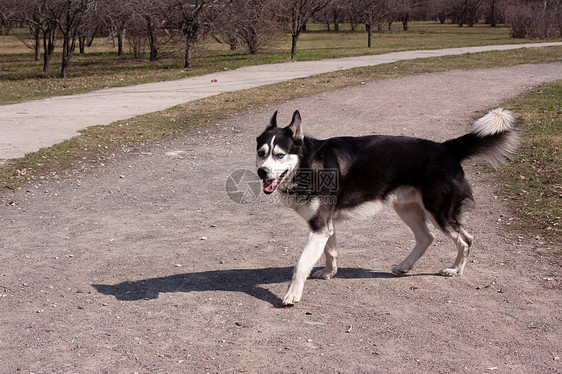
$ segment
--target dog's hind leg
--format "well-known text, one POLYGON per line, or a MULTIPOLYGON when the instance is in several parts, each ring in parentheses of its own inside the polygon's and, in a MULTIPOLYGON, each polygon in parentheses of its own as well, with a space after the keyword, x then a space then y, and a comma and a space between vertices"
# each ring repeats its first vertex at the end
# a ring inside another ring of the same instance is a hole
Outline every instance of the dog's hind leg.
POLYGON ((455 242, 458 251, 457 256, 454 263, 452 267, 447 267, 439 271, 439 274, 445 276, 454 276, 462 274, 465 267, 472 243, 473 237, 466 232, 466 230, 460 225, 457 231, 442 230, 448 236, 455 242))
MULTIPOLYGON (((473 240, 472 236, 463 227, 466 221, 467 213, 474 208, 474 202, 471 196, 460 188, 456 188, 457 194, 452 200, 450 209, 446 210, 440 210, 433 214, 434 224, 442 230, 447 236, 453 240, 457 248, 457 255, 454 263, 451 267, 447 267, 440 270, 439 274, 445 276, 454 276, 462 274, 468 257, 473 240), (442 212, 455 212, 447 215, 442 212)), ((465 186, 465 191, 470 188, 465 186)), ((466 185, 466 181, 462 182, 466 185)))
POLYGON ((335 229, 334 229, 333 233, 328 240, 325 246, 324 251, 326 261, 325 268, 317 271, 312 274, 313 278, 327 279, 331 279, 337 272, 337 256, 338 258, 337 243, 335 229))
POLYGON ((406 273, 411 270, 414 265, 425 252, 434 240, 434 236, 430 232, 426 222, 424 209, 417 203, 399 204, 397 203, 393 206, 398 215, 408 226, 413 232, 415 236, 416 242, 415 246, 411 253, 399 264, 392 267, 392 272, 397 275, 401 275, 406 273))
POLYGON ((300 301, 303 292, 304 284, 312 269, 321 256, 326 245, 333 232, 327 229, 316 231, 311 230, 309 234, 308 240, 302 253, 295 267, 292 280, 288 290, 283 300, 283 305, 291 306, 300 301))

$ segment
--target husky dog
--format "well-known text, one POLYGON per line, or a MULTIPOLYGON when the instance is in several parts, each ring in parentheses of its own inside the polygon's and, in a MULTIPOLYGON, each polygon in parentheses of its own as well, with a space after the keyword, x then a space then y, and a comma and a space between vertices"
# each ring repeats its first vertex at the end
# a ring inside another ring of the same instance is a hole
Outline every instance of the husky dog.
POLYGON ((424 139, 401 136, 389 136, 335 137, 321 141, 304 135, 299 111, 295 111, 288 127, 277 127, 277 112, 274 113, 267 128, 257 139, 257 173, 263 184, 263 191, 268 194, 278 191, 283 202, 305 219, 309 227, 308 240, 294 270, 292 280, 283 301, 283 305, 290 306, 301 300, 305 280, 323 253, 326 258, 325 268, 313 273, 314 278, 331 279, 337 272, 337 252, 334 222, 342 219, 360 217, 374 214, 386 204, 391 205, 398 215, 413 232, 416 242, 412 252, 400 263, 392 267, 392 273, 399 275, 407 273, 435 239, 427 227, 428 220, 453 240, 458 251, 454 264, 439 271, 442 276, 462 275, 473 239, 464 228, 467 213, 474 205, 472 190, 465 177, 461 162, 470 158, 480 158, 488 161, 493 165, 499 164, 517 149, 519 119, 510 111, 498 108, 476 121, 471 133, 440 143, 424 139))

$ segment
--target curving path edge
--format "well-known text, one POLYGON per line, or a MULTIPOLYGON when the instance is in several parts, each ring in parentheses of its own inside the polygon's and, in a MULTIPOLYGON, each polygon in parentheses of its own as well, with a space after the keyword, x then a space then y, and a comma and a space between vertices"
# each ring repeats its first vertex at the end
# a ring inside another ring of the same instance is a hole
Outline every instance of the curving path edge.
POLYGON ((241 90, 334 71, 414 59, 492 51, 562 45, 562 42, 550 42, 453 48, 433 50, 420 50, 315 61, 304 61, 252 66, 173 81, 151 83, 125 87, 103 89, 83 94, 60 96, 39 100, 0 106, 0 165, 10 159, 17 158, 76 136, 78 131, 94 125, 104 125, 136 116, 166 109, 173 106, 226 92, 241 90))

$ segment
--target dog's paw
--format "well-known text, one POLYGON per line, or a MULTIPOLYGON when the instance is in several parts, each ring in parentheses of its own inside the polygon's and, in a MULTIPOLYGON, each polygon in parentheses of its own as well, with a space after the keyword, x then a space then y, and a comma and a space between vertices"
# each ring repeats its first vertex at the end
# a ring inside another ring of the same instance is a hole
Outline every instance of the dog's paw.
POLYGON ((283 303, 284 306, 293 306, 298 302, 300 301, 300 298, 295 297, 295 296, 288 293, 287 293, 284 298, 282 303, 283 303))
POLYGON ((326 280, 330 279, 334 277, 337 271, 337 269, 331 269, 333 270, 325 269, 325 268, 315 272, 312 274, 312 278, 320 279, 324 279, 326 280))
POLYGON ((460 272, 458 268, 454 267, 446 267, 448 268, 441 269, 439 272, 440 275, 448 277, 452 277, 455 276, 460 275, 460 272))
POLYGON ((392 273, 396 275, 403 275, 409 272, 412 269, 402 267, 401 264, 397 264, 399 265, 394 265, 391 269, 392 273))
POLYGON ((301 300, 302 291, 302 287, 300 291, 299 292, 299 287, 295 286, 292 283, 289 287, 288 291, 284 297, 283 300, 283 305, 286 306, 293 306, 298 302, 301 300))

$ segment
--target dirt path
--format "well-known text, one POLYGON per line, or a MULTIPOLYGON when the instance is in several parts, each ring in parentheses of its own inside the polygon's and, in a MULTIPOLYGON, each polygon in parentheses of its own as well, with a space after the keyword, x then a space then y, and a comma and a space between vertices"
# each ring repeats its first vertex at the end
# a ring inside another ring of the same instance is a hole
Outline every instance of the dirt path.
POLYGON ((506 233, 504 225, 514 222, 506 200, 497 195, 488 175, 478 173, 472 164, 465 165, 479 204, 467 227, 476 240, 464 277, 443 279, 434 273, 452 261, 457 250, 441 233, 409 277, 391 276, 389 268, 409 253, 414 237, 392 212, 386 211, 372 219, 338 226, 341 255, 339 276, 330 281, 308 280, 301 305, 290 309, 277 308, 289 282, 292 269, 306 238, 306 227, 294 213, 263 198, 246 205, 233 203, 223 189, 229 173, 240 168, 253 169, 254 140, 276 108, 281 122, 288 122, 294 108, 302 112, 306 133, 319 137, 379 133, 412 135, 442 140, 468 132, 470 120, 483 111, 544 81, 562 79, 562 63, 544 65, 431 74, 381 81, 292 101, 238 115, 178 139, 134 148, 108 157, 101 168, 84 170, 46 179, 0 199, 0 373, 143 373, 154 372, 177 373, 336 373, 562 373, 562 307, 560 269, 548 260, 554 246, 530 234, 506 233))

